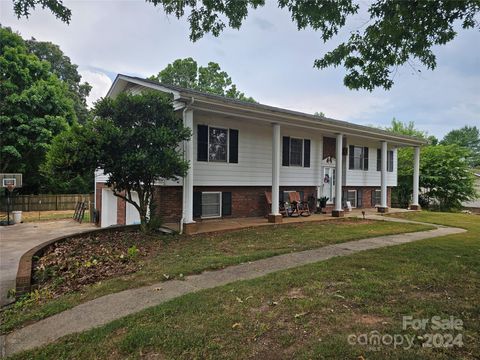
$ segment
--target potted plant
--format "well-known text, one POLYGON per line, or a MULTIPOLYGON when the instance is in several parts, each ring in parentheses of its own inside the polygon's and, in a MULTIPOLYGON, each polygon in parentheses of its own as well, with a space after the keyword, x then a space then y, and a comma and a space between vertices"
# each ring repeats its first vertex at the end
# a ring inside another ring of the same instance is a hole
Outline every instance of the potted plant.
POLYGON ((320 212, 323 214, 326 214, 326 208, 327 202, 329 199, 329 198, 325 196, 318 198, 318 207, 320 208, 320 212))

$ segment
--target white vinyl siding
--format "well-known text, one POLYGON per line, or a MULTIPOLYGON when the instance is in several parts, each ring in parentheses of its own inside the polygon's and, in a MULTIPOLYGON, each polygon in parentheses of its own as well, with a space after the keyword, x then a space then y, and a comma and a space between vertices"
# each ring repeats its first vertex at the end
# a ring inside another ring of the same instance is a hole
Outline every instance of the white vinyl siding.
MULTIPOLYGON (((205 116, 194 112, 193 138, 194 142, 194 157, 193 168, 194 186, 271 186, 272 176, 272 125, 242 119, 224 118, 217 115, 205 116), (211 127, 230 129, 235 129, 239 130, 238 147, 238 163, 197 161, 197 124, 207 125, 211 127)), ((282 166, 280 172, 280 186, 318 186, 322 181, 321 163, 322 145, 322 134, 306 130, 282 126, 281 131, 281 136, 288 136, 294 138, 311 140, 310 151, 310 167, 297 166, 287 167, 282 166)))
MULTIPOLYGON (((361 171, 348 169, 348 156, 344 156, 343 177, 343 185, 346 186, 381 186, 381 172, 377 170, 376 163, 377 165, 377 149, 380 143, 365 140, 349 139, 347 137, 347 143, 363 146, 369 148, 369 167, 368 171, 361 171)), ((387 186, 397 186, 397 148, 389 148, 389 150, 393 151, 393 171, 387 173, 387 186)), ((348 144, 344 145, 348 147, 348 144)))

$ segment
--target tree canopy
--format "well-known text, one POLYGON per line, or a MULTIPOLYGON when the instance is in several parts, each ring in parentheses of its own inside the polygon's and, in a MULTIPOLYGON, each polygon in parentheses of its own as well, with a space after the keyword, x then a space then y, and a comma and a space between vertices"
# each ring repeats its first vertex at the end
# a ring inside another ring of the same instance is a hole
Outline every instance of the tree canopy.
MULTIPOLYGON (((277 0, 278 7, 288 12, 299 30, 310 28, 320 32, 322 40, 326 42, 333 38, 344 27, 349 19, 361 12, 368 12, 369 19, 359 30, 351 31, 347 40, 340 43, 335 48, 314 61, 314 66, 321 69, 332 66, 343 66, 346 71, 343 83, 350 89, 367 89, 371 91, 376 88, 391 89, 396 72, 399 66, 407 65, 418 71, 413 63, 418 62, 428 69, 435 69, 437 63, 433 49, 439 45, 443 45, 454 39, 458 33, 454 27, 457 22, 462 29, 479 28, 479 23, 476 17, 480 9, 480 0, 444 1, 431 1, 377 0, 371 3, 357 2, 353 0, 305 1, 299 0, 277 0)), ((190 39, 195 42, 208 33, 218 37, 226 27, 240 29, 251 10, 265 5, 265 0, 245 0, 241 1, 221 0, 216 1, 196 0, 192 1, 176 0, 145 0, 162 8, 165 13, 175 15, 178 19, 187 16, 190 26, 190 39)), ((71 11, 63 5, 62 0, 14 0, 14 10, 17 16, 28 16, 31 10, 38 6, 50 9, 55 16, 67 23, 71 20, 71 11)))
POLYGON ((471 127, 469 126, 465 126, 460 129, 456 129, 451 131, 445 135, 440 144, 448 145, 455 144, 465 148, 469 151, 467 158, 469 163, 471 167, 480 167, 480 133, 479 129, 475 126, 471 127))
POLYGON ((25 41, 30 53, 35 54, 40 60, 44 60, 50 64, 50 71, 56 75, 61 80, 66 83, 70 92, 70 96, 74 102, 75 113, 79 122, 84 123, 88 115, 86 99, 90 93, 91 87, 88 83, 81 83, 81 76, 77 71, 78 65, 72 64, 70 58, 63 53, 59 46, 50 42, 42 42, 32 38, 32 39, 25 41))
POLYGON ((72 124, 76 122, 73 100, 69 96, 69 91, 67 85, 51 72, 49 63, 30 53, 23 39, 8 28, 0 27, 0 91, 0 172, 19 172, 24 174, 24 190, 38 191, 41 183, 39 168, 44 160, 46 151, 53 137, 72 124))
POLYGON ((99 167, 108 175, 107 185, 111 186, 115 195, 130 203, 139 211, 142 226, 144 230, 150 220, 147 216, 154 192, 155 181, 176 179, 185 175, 189 165, 183 158, 183 153, 178 144, 190 138, 190 130, 184 127, 182 119, 175 114, 171 96, 155 91, 147 91, 141 94, 134 95, 122 93, 115 98, 104 98, 97 102, 93 111, 96 117, 86 124, 73 127, 66 133, 59 135, 55 140, 48 158, 49 170, 60 176, 65 173, 71 179, 77 174, 92 172, 99 167), (138 193, 138 201, 133 193, 138 193))
POLYGON ((245 96, 245 94, 237 90, 236 85, 232 83, 232 79, 226 72, 221 70, 220 65, 214 62, 209 62, 207 66, 198 66, 196 61, 190 57, 183 59, 178 59, 168 65, 156 75, 150 77, 151 79, 159 81, 165 84, 169 84, 227 97, 250 102, 256 102, 253 98, 245 96))
MULTIPOLYGON (((462 207, 461 203, 475 198, 474 180, 467 159, 470 150, 456 144, 438 144, 435 138, 420 130, 416 129, 413 122, 406 123, 393 119, 391 126, 385 129, 399 134, 415 136, 430 140, 430 145, 422 148, 420 160, 420 181, 422 206, 436 206, 443 211, 462 207)), ((392 194, 395 201, 402 207, 408 206, 413 189, 412 179, 413 173, 413 148, 399 148, 398 153, 398 183, 392 194)))

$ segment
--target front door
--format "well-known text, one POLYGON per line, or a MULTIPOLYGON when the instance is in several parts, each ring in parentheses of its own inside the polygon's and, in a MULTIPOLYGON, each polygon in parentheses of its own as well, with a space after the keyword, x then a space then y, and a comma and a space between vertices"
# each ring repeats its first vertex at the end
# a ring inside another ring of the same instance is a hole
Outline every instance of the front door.
POLYGON ((334 202, 335 188, 335 168, 333 167, 323 167, 323 173, 322 196, 326 196, 328 199, 327 203, 329 204, 333 204, 334 202))

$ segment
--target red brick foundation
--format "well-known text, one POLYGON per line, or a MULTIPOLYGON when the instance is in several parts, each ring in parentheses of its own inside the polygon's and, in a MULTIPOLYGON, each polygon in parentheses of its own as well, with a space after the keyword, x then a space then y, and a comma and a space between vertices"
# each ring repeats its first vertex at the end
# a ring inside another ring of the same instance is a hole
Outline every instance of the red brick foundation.
MULTIPOLYGON (((117 197, 117 225, 125 225, 126 223, 126 201, 123 199, 119 197, 117 197)), ((122 193, 122 195, 124 194, 126 193, 122 193)))
POLYGON ((155 213, 165 222, 179 222, 182 216, 183 188, 182 186, 158 186, 155 191, 153 199, 154 199, 155 213))
MULTIPOLYGON (((271 186, 194 186, 194 192, 209 191, 232 192, 232 214, 226 217, 232 218, 243 217, 255 217, 268 216, 270 209, 265 198, 265 191, 271 191, 271 186)), ((155 213, 160 216, 164 222, 180 222, 182 215, 183 190, 182 186, 157 186, 154 196, 155 213)), ((372 203, 372 192, 380 187, 352 187, 343 187, 344 191, 348 189, 363 190, 361 208, 370 208, 374 206, 372 203)), ((316 187, 294 186, 280 187, 280 191, 303 191, 305 200, 312 196, 316 198, 316 187)), ((117 220, 119 225, 125 224, 126 218, 126 205, 124 200, 117 198, 117 220)), ((103 183, 96 183, 96 207, 100 212, 101 217, 101 205, 102 189, 107 186, 103 183)), ((388 188, 387 201, 388 206, 391 206, 391 188, 388 188)), ((333 209, 333 204, 327 205, 327 212, 330 213, 333 209)), ((315 212, 317 208, 313 207, 309 210, 315 212)))
MULTIPOLYGON (((344 186, 342 191, 351 190, 362 190, 362 205, 356 207, 361 208, 372 208, 376 206, 372 202, 372 194, 375 190, 379 190, 381 188, 379 187, 362 187, 344 186)), ((391 208, 391 194, 392 188, 388 186, 387 191, 387 206, 391 208)))
MULTIPOLYGON (((266 201, 265 194, 266 191, 271 192, 271 187, 267 186, 263 187, 245 186, 234 186, 230 187, 194 187, 194 191, 211 191, 232 192, 232 215, 228 217, 257 217, 269 215, 271 209, 270 208, 266 201)), ((300 191, 304 193, 304 200, 307 200, 310 195, 316 196, 316 187, 290 187, 280 187, 280 192, 287 191, 300 191)))

